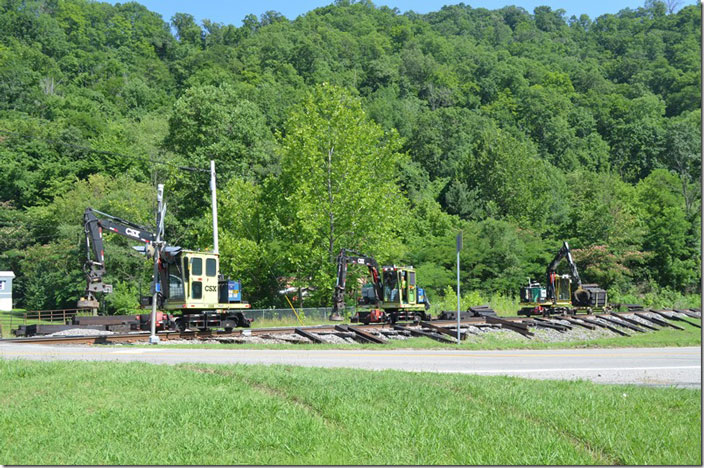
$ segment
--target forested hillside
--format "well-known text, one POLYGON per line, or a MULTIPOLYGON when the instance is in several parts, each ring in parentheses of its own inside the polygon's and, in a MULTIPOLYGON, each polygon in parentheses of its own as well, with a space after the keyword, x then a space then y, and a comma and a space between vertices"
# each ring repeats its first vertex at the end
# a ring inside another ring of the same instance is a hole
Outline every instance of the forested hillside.
MULTIPOLYGON (((135 2, 114 5, 83 0, 0 0, 0 270, 16 271, 16 306, 37 309, 72 306, 85 287, 81 267, 86 253, 81 214, 87 206, 146 225, 154 225, 155 183, 165 183, 167 241, 190 249, 212 246, 208 160, 217 161, 221 252, 224 273, 242 280, 245 298, 258 307, 283 304, 278 291, 284 282, 315 289, 304 305, 330 305, 335 255, 343 246, 373 255, 381 262, 416 265, 419 281, 435 300, 454 282, 454 235, 463 230, 462 289, 513 296, 528 277, 541 279, 546 265, 566 239, 573 248, 584 278, 607 288, 613 298, 700 293, 700 8, 691 4, 672 14, 662 2, 649 0, 644 7, 594 18, 565 16, 563 11, 540 6, 532 12, 511 5, 494 11, 460 4, 422 15, 361 2, 339 1, 291 20, 275 12, 245 18, 242 28, 205 21, 199 25, 185 12, 166 20, 135 2)), ((108 278, 117 292, 105 301, 112 312, 136 306, 136 296, 149 288, 150 270, 124 239, 114 236, 105 241, 108 278)))

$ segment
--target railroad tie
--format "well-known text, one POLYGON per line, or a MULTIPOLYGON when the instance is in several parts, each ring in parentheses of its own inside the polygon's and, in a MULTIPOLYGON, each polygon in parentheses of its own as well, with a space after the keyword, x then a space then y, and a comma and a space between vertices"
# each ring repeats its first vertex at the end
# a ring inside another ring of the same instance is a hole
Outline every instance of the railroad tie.
MULTIPOLYGON (((446 328, 435 325, 426 321, 420 321, 420 325, 426 328, 428 328, 436 332, 450 336, 456 338, 457 336, 457 328, 451 329, 446 328)), ((460 332, 460 339, 463 340, 467 338, 466 332, 460 332)))
POLYGON ((592 325, 583 322, 570 317, 564 316, 560 316, 561 319, 570 322, 571 324, 579 326, 590 330, 594 330, 596 327, 592 325))
MULTIPOLYGON (((635 315, 644 319, 652 322, 657 324, 661 326, 668 326, 680 330, 684 330, 684 328, 680 327, 665 320, 658 318, 646 315, 640 312, 636 312, 635 315)), ((664 316, 659 316, 662 317, 664 316)))
POLYGON ((624 327, 641 333, 645 333, 644 329, 629 323, 625 321, 620 321, 610 317, 604 316, 600 316, 601 319, 614 324, 618 326, 624 327))
POLYGON ((563 324, 557 323, 550 320, 537 317, 532 318, 536 322, 536 326, 545 328, 554 329, 560 332, 565 332, 572 329, 574 327, 563 324))
POLYGON ((586 318, 581 318, 584 322, 600 327, 609 329, 609 330, 614 332, 623 336, 630 336, 629 334, 610 325, 601 323, 597 321, 586 318))
POLYGON ((522 335, 529 338, 534 336, 534 333, 530 332, 527 324, 520 322, 516 322, 503 319, 496 317, 486 316, 485 319, 487 323, 500 325, 502 328, 513 331, 522 335))
POLYGON ((680 321, 688 324, 698 328, 702 327, 698 324, 697 324, 685 319, 669 313, 665 311, 651 311, 665 317, 666 318, 672 320, 680 321))
POLYGON ((358 336, 369 342, 379 344, 383 344, 386 342, 380 338, 375 336, 360 329, 352 326, 348 326, 347 328, 358 336))
POLYGON ((394 329, 409 332, 413 336, 423 337, 427 337, 443 343, 453 343, 456 341, 451 340, 440 334, 431 332, 426 332, 405 327, 398 325, 394 325, 394 329))
POLYGON ((295 328, 295 333, 306 338, 315 343, 322 344, 327 342, 319 336, 312 333, 310 333, 300 328, 295 328))
POLYGON ((655 331, 659 329, 658 328, 641 322, 635 320, 612 312, 611 314, 617 317, 622 320, 630 323, 637 326, 646 328, 647 329, 655 331))
POLYGON ((688 316, 689 317, 701 320, 701 316, 695 312, 691 310, 687 309, 674 309, 674 311, 688 316))
POLYGON ((345 333, 350 333, 354 339, 363 343, 373 343, 375 342, 370 340, 358 333, 358 330, 354 330, 352 326, 344 325, 335 325, 334 330, 345 333))

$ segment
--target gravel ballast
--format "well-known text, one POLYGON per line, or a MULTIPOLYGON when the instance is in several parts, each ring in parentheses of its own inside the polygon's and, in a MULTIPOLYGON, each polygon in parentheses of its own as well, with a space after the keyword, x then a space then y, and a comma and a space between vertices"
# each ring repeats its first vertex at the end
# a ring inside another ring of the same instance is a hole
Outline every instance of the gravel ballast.
MULTIPOLYGON (((622 335, 606 327, 621 330, 630 335, 641 334, 627 327, 632 326, 645 325, 659 329, 664 328, 632 313, 619 316, 608 316, 609 320, 589 315, 588 320, 605 325, 605 327, 596 326, 592 329, 580 326, 578 323, 588 324, 585 317, 575 316, 568 320, 556 318, 548 318, 550 324, 563 325, 567 328, 562 330, 541 326, 530 326, 529 330, 534 336, 528 337, 508 329, 492 326, 478 325, 466 325, 460 329, 467 342, 482 342, 488 338, 499 341, 523 343, 528 342, 540 342, 553 343, 596 340, 603 338, 619 337, 622 335), (633 322, 628 322, 625 317, 633 322)), ((215 343, 228 344, 305 344, 314 342, 296 333, 273 334, 231 336, 203 339, 182 339, 164 340, 160 343, 167 345, 215 343)), ((351 331, 332 332, 328 331, 316 333, 312 330, 308 331, 317 335, 325 344, 357 344, 365 342, 351 331)), ((409 330, 397 330, 390 328, 366 330, 366 332, 386 342, 413 338, 409 330)), ((54 333, 50 336, 110 335, 114 332, 88 329, 72 329, 54 333)), ((421 325, 403 325, 410 330, 437 331, 423 328, 421 325)), ((642 315, 663 320, 663 316, 645 310, 642 315)), ((668 310, 667 313, 687 319, 693 319, 683 314, 668 310)), ((653 330, 642 327, 647 333, 653 330)))
POLYGON ((83 329, 70 329, 57 332, 43 336, 103 336, 112 335, 115 333, 111 331, 92 329, 85 328, 83 329))

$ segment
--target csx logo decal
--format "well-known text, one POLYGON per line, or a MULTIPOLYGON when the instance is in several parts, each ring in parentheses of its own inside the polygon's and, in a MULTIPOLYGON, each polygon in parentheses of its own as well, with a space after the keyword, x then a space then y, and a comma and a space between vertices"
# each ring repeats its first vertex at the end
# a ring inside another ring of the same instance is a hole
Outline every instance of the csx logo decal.
POLYGON ((134 229, 128 228, 126 228, 125 231, 126 234, 133 237, 139 238, 141 233, 140 231, 134 229))
POLYGON ((217 287, 215 286, 205 286, 205 291, 208 292, 215 292, 217 291, 217 287))

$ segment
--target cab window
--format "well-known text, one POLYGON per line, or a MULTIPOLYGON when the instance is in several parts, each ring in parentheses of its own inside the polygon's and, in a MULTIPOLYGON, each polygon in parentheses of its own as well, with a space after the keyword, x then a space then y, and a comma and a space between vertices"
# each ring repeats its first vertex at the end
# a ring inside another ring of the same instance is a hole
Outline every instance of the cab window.
POLYGON ((198 281, 193 281, 192 284, 191 298, 194 299, 202 299, 202 282, 198 281))
POLYGON ((397 276, 395 271, 386 271, 383 273, 384 295, 384 300, 388 302, 396 302, 398 294, 397 285, 397 276))
POLYGON ((210 277, 216 276, 216 259, 212 258, 208 258, 207 260, 206 258, 206 275, 210 277))
POLYGON ((192 275, 197 276, 202 275, 202 260, 203 259, 195 257, 197 258, 192 258, 191 263, 191 271, 192 275))
POLYGON ((169 298, 173 300, 184 300, 184 292, 183 283, 180 277, 171 273, 169 276, 169 298))

